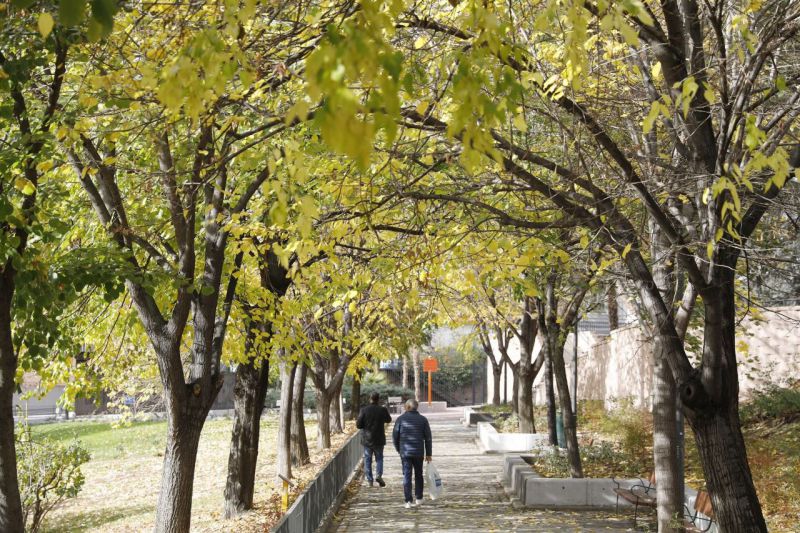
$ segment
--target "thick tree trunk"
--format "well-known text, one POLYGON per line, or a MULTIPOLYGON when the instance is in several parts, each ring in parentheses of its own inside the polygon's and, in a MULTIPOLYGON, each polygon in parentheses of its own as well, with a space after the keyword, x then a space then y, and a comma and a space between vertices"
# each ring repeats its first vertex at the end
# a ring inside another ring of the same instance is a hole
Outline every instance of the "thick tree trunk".
POLYGON ((767 530, 759 501, 753 483, 743 438, 739 426, 738 416, 733 420, 722 413, 708 415, 704 414, 701 418, 690 421, 695 435, 695 440, 702 464, 709 493, 711 497, 715 515, 719 523, 720 531, 739 532, 766 532, 767 530))
POLYGON ((12 340, 11 327, 11 296, 8 289, 3 286, 0 298, 0 531, 12 533, 23 533, 23 521, 17 474, 13 409, 13 396, 15 388, 15 378, 17 363, 17 359, 12 340))
POLYGON ((498 407, 501 403, 501 398, 500 393, 501 389, 502 369, 502 364, 492 364, 493 378, 493 391, 492 404, 498 407))
POLYGON ((653 452, 655 469, 658 531, 662 533, 679 530, 674 527, 676 514, 682 512, 683 500, 680 481, 678 477, 680 470, 675 448, 679 445, 676 422, 676 386, 666 358, 663 352, 665 348, 660 336, 656 336, 654 346, 654 377, 653 414, 654 430, 653 452))
POLYGON ((766 525, 752 478, 738 414, 738 398, 739 392, 736 362, 735 334, 736 322, 733 268, 720 266, 718 289, 712 294, 702 295, 705 312, 703 371, 683 386, 680 392, 685 414, 693 430, 714 510, 722 531, 767 532, 766 525))
POLYGON ((361 400, 361 373, 359 372, 354 378, 352 383, 351 394, 351 405, 349 415, 350 420, 356 420, 358 416, 360 410, 361 400))
POLYGON ((178 417, 172 415, 168 417, 168 434, 161 479, 161 485, 156 513, 155 532, 160 533, 189 533, 190 527, 194 474, 195 470, 198 446, 201 433, 209 408, 190 400, 185 412, 178 417))
POLYGON ((304 409, 304 401, 305 387, 308 368, 304 363, 296 368, 293 388, 291 424, 291 456, 292 464, 296 466, 301 466, 310 462, 310 457, 309 453, 305 428, 304 409))
POLYGON ((403 355, 402 360, 402 371, 401 384, 403 389, 408 389, 408 357, 403 355))
MULTIPOLYGON (((228 465, 228 473, 225 491, 225 517, 230 518, 252 508, 259 443, 260 421, 266 396, 269 373, 269 360, 260 361, 257 369, 255 361, 252 360, 245 364, 240 364, 236 370, 234 393, 234 416, 228 465)), ((248 333, 245 351, 251 353, 254 340, 248 333)))
POLYGON ((567 447, 567 452, 570 465, 571 477, 576 478, 583 478, 583 473, 577 437, 576 418, 572 408, 571 398, 563 353, 565 341, 558 328, 554 328, 550 324, 548 337, 544 340, 550 344, 550 355, 552 356, 554 376, 558 391, 559 403, 561 409, 564 428, 564 435, 567 447))
POLYGON ((518 387, 517 399, 519 426, 520 433, 536 433, 533 414, 533 396, 532 387, 536 374, 530 368, 526 370, 520 369, 518 373, 517 385, 518 387))
POLYGON ((291 460, 291 427, 294 380, 297 364, 294 362, 280 361, 280 375, 281 387, 279 419, 279 423, 277 441, 277 461, 276 459, 277 474, 282 476, 288 479, 292 479, 291 460))
POLYGON ((549 346, 543 345, 542 349, 546 350, 545 361, 545 372, 544 376, 548 430, 549 439, 549 443, 554 446, 558 446, 556 423, 556 404, 553 377, 553 364, 549 346))
POLYGON ((330 406, 332 398, 330 394, 318 389, 316 392, 316 406, 318 423, 317 438, 317 448, 320 450, 325 449, 329 449, 331 445, 330 412, 330 406))
POLYGON ((411 352, 412 354, 413 377, 414 385, 414 396, 417 401, 421 401, 420 376, 420 368, 419 353, 417 348, 412 348, 411 352))

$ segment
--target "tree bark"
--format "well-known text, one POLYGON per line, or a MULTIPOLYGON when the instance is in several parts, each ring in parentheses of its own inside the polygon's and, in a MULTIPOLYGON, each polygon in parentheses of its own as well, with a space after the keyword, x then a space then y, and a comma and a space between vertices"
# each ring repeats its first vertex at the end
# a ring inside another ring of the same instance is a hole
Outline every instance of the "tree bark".
POLYGON ((619 308, 617 298, 616 281, 613 280, 609 286, 606 298, 607 311, 609 323, 609 329, 612 331, 619 328, 619 308))
MULTIPOLYGON (((257 362, 251 357, 250 361, 237 367, 234 390, 234 416, 228 465, 228 474, 226 483, 224 512, 226 518, 230 518, 252 508, 259 443, 261 414, 263 410, 269 377, 269 359, 257 362)), ((245 352, 252 354, 256 334, 249 332, 246 339, 245 352)))
POLYGON ((330 405, 332 398, 330 394, 323 390, 317 388, 316 395, 316 405, 318 426, 317 437, 317 448, 320 450, 325 449, 329 449, 331 445, 330 412, 330 405))
POLYGON ((13 399, 17 361, 12 339, 11 326, 11 296, 13 292, 3 284, 0 288, 0 531, 12 533, 22 533, 24 528, 18 481, 15 442, 15 428, 13 414, 13 399))
POLYGON ((291 456, 292 464, 296 466, 300 466, 310 463, 310 458, 305 427, 304 410, 304 401, 305 387, 308 368, 305 364, 299 365, 295 373, 292 402, 291 439, 291 456))
MULTIPOLYGON (((676 424, 677 390, 668 362, 668 345, 662 335, 650 326, 649 330, 654 339, 654 358, 653 381, 654 389, 652 410, 654 428, 653 443, 654 470, 656 481, 657 517, 658 529, 661 533, 679 531, 675 524, 681 522, 675 518, 683 513, 684 496, 683 491, 683 480, 679 478, 681 471, 677 451, 680 443, 676 424)), ((652 256, 656 259, 653 268, 653 279, 664 301, 674 301, 676 289, 674 262, 674 254, 670 252, 670 246, 659 227, 651 220, 650 224, 652 256)), ((674 321, 674 313, 670 314, 674 321)))
POLYGON ((209 409, 198 403, 187 407, 184 417, 168 417, 168 434, 156 514, 155 531, 161 533, 186 533, 190 531, 193 485, 199 439, 209 409))
POLYGON ((511 404, 512 414, 518 415, 519 411, 519 369, 518 365, 508 365, 512 372, 512 393, 511 404))
POLYGON ((412 357, 413 374, 414 388, 414 394, 415 398, 418 402, 421 401, 420 376, 420 370, 419 351, 415 346, 411 351, 412 357))
POLYGON ((401 384, 403 389, 408 389, 408 359, 407 355, 402 357, 402 371, 401 384))
POLYGON ((294 378, 297 366, 296 362, 282 361, 279 363, 280 367, 281 393, 280 398, 279 424, 277 440, 277 461, 276 459, 277 474, 282 476, 288 479, 292 479, 291 460, 291 438, 292 400, 294 384, 294 378))
POLYGON ((524 370, 520 369, 519 376, 516 381, 518 390, 517 395, 517 412, 519 420, 519 429, 520 433, 536 433, 533 414, 533 398, 532 385, 536 375, 528 370, 524 370))
POLYGON ((502 372, 502 364, 496 364, 492 363, 493 383, 493 391, 492 404, 498 407, 501 403, 501 398, 500 393, 502 385, 501 386, 502 372))
POLYGON ((553 365, 552 358, 549 347, 543 345, 542 349, 546 351, 545 358, 545 372, 544 376, 545 386, 546 403, 549 443, 554 446, 558 445, 557 437, 556 404, 553 377, 553 365))
POLYGON ((654 427, 653 440, 653 452, 656 482, 657 513, 658 531, 662 533, 678 531, 674 526, 676 514, 681 513, 684 499, 678 477, 680 471, 676 450, 679 445, 676 422, 676 387, 664 352, 665 348, 659 335, 654 338, 654 390, 652 411, 654 427))
POLYGON ((735 341, 736 316, 735 312, 734 269, 721 261, 718 284, 711 294, 702 294, 705 313, 703 362, 716 367, 707 369, 705 365, 696 377, 683 385, 680 391, 685 414, 693 430, 715 514, 723 531, 767 532, 766 525, 753 481, 739 419, 739 393, 735 341))
POLYGON ((356 420, 360 411, 361 399, 361 372, 357 372, 353 379, 351 391, 351 395, 350 420, 356 420))
POLYGON ((341 399, 342 385, 341 383, 333 392, 329 411, 330 423, 330 428, 331 434, 339 434, 344 432, 342 420, 343 416, 341 399))
POLYGON ((553 370, 558 393, 559 404, 561 409, 566 444, 572 478, 583 478, 583 473, 577 437, 576 418, 572 408, 571 398, 563 353, 564 349, 565 338, 559 328, 552 328, 552 325, 548 325, 548 337, 545 341, 550 343, 550 352, 553 362, 553 370))

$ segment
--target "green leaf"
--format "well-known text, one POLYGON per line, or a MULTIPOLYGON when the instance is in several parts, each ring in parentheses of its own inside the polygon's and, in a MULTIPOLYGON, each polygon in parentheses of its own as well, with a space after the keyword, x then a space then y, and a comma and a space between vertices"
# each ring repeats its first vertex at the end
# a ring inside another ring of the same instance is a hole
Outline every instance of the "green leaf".
POLYGON ((59 5, 59 19, 62 24, 70 27, 78 25, 83 21, 85 14, 86 0, 60 0, 59 5))
POLYGON ((37 22, 37 26, 39 31, 43 38, 46 38, 51 32, 54 26, 54 20, 52 16, 48 13, 41 13, 38 18, 37 22))

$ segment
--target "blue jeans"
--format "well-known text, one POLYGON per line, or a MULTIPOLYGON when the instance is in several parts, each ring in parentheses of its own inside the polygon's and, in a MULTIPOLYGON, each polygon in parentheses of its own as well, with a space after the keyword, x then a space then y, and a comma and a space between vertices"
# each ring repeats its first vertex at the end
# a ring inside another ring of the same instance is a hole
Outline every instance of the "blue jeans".
POLYGON ((417 500, 423 500, 424 477, 423 476, 423 457, 407 456, 401 458, 402 463, 403 479, 403 483, 405 502, 412 502, 412 468, 414 475, 414 492, 417 500))
POLYGON ((374 453, 376 465, 376 478, 382 478, 383 470, 383 454, 384 446, 378 446, 372 447, 364 446, 364 468, 367 481, 372 482, 374 481, 372 473, 372 456, 374 453))

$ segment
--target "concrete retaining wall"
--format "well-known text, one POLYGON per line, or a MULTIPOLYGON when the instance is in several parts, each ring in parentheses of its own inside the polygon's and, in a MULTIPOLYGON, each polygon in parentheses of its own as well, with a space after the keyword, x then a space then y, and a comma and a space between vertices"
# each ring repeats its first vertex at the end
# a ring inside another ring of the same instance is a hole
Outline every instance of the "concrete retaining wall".
POLYGON ((493 452, 497 453, 506 452, 520 452, 529 451, 536 448, 547 446, 547 436, 542 434, 522 433, 499 433, 492 424, 485 422, 477 422, 477 428, 478 438, 485 452, 493 452))

